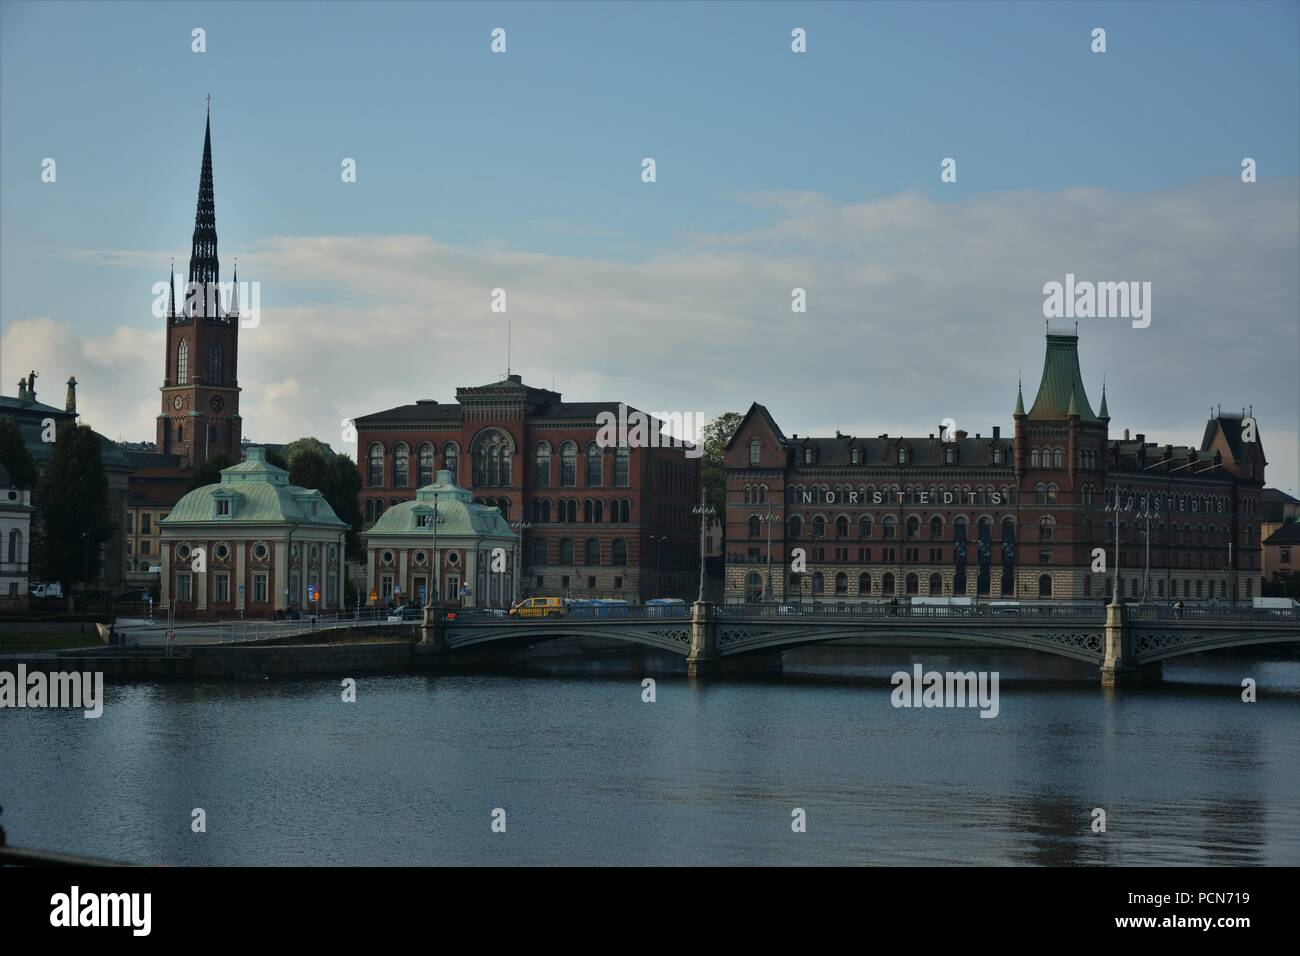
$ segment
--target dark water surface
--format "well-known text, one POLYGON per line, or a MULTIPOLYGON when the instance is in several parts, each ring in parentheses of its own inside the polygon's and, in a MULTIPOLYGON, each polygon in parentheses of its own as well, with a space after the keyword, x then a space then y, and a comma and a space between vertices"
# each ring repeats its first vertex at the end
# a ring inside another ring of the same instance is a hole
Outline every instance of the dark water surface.
POLYGON ((77 711, 0 710, 0 799, 10 843, 152 864, 1217 864, 1300 864, 1300 660, 1211 655, 1166 663, 1163 686, 1104 692, 1091 669, 1011 651, 934 652, 839 648, 791 652, 782 677, 693 682, 672 670, 681 664, 653 657, 548 665, 543 672, 360 678, 356 704, 341 702, 339 679, 109 685, 103 718, 89 721, 77 711), (917 660, 937 670, 995 669, 1001 673, 999 717, 981 720, 976 709, 894 709, 888 676, 917 660), (1259 683, 1259 703, 1240 702, 1243 677, 1259 683), (641 678, 657 677, 657 702, 643 704, 641 678), (207 833, 191 833, 191 810, 206 810, 207 833), (1107 810, 1107 833, 1090 830, 1094 807, 1107 810), (491 833, 491 813, 505 808, 507 833, 491 833), (791 830, 793 808, 807 811, 807 833, 791 830))

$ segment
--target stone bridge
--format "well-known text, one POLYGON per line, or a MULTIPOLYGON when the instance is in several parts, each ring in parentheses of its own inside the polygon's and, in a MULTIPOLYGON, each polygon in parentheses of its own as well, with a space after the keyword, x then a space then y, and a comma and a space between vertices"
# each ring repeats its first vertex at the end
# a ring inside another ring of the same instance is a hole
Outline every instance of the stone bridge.
POLYGON ((431 607, 421 637, 436 650, 455 651, 492 644, 531 644, 552 638, 578 636, 609 639, 681 654, 693 676, 716 672, 730 659, 872 634, 899 641, 953 639, 1038 651, 1097 665, 1104 686, 1159 678, 1163 659, 1212 650, 1300 642, 1300 612, 1237 608, 1188 608, 1178 612, 1166 607, 1120 605, 964 606, 862 605, 716 605, 698 602, 689 608, 630 606, 583 608, 561 618, 517 619, 489 611, 448 612, 431 607))

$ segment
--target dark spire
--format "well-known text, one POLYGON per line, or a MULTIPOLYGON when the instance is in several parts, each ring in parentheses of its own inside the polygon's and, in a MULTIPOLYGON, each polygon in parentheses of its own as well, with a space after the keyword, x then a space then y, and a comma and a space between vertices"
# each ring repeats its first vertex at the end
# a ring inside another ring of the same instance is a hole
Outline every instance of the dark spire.
POLYGON ((215 227, 215 217, 211 152, 210 117, 210 102, 209 114, 205 127, 205 136, 191 257, 187 281, 204 285, 219 282, 219 263, 217 251, 217 233, 215 227))
POLYGON ((174 256, 169 267, 168 280, 169 292, 167 317, 173 319, 176 317, 175 304, 175 285, 174 256))

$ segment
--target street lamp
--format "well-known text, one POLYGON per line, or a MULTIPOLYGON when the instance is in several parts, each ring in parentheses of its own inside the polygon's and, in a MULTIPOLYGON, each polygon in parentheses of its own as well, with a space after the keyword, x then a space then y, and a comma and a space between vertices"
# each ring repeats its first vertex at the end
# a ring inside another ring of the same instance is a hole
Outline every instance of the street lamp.
MULTIPOLYGON (((813 556, 815 561, 815 547, 818 540, 823 540, 827 537, 824 531, 818 531, 815 523, 814 525, 811 540, 810 552, 814 552, 813 556)), ((816 592, 815 588, 817 572, 813 572, 806 575, 809 580, 811 598, 814 614, 816 605, 816 592)), ((823 586, 825 579, 823 575, 823 586)))
POLYGON ((660 561, 663 543, 668 540, 666 536, 661 536, 655 537, 651 536, 650 542, 655 545, 656 555, 656 577, 655 596, 660 597, 660 561))
POLYGON ((706 543, 707 529, 712 518, 716 513, 715 509, 707 502, 703 487, 701 487, 701 500, 699 505, 692 509, 692 514, 697 515, 700 519, 699 574, 699 587, 697 603, 703 604, 705 599, 705 573, 706 543))
POLYGON ((767 503, 767 514, 758 516, 759 520, 765 523, 767 528, 766 571, 766 581, 764 601, 769 602, 773 601, 772 580, 772 561, 771 528, 772 522, 780 519, 772 513, 772 503, 769 499, 767 503))
POLYGON ((1112 604, 1119 605, 1120 587, 1119 577, 1120 563, 1120 529, 1119 531, 1121 508, 1120 488, 1117 482, 1115 486, 1114 504, 1106 506, 1105 511, 1114 513, 1115 541, 1112 598, 1112 604))
POLYGON ((512 588, 509 606, 513 606, 518 600, 519 567, 520 553, 522 549, 522 533, 532 528, 532 522, 520 519, 510 523, 510 527, 517 532, 517 539, 513 547, 512 588))

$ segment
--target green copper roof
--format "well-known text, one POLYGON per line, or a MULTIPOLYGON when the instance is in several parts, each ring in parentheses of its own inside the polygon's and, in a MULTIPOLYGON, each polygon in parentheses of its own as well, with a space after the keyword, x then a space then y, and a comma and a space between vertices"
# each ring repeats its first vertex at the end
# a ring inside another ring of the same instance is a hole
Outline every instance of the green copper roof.
POLYGON ((320 491, 290 484, 285 470, 265 461, 265 448, 250 445, 245 451, 246 459, 240 464, 221 470, 221 482, 192 490, 181 499, 160 524, 168 526, 198 522, 221 524, 285 523, 333 528, 344 527, 320 491), (222 500, 229 502, 228 514, 220 514, 222 500))
POLYGON ((1082 381, 1077 352, 1078 336, 1048 334, 1043 376, 1035 399, 1028 416, 1032 420, 1064 420, 1071 414, 1072 392, 1074 407, 1082 421, 1094 422, 1099 420, 1092 410, 1082 381))
POLYGON ((1014 415, 1021 415, 1025 414, 1023 399, 1022 389, 1020 385, 1018 385, 1017 397, 1014 415))
POLYGON ((435 525, 437 535, 475 536, 514 538, 515 533, 497 508, 472 502, 470 491, 453 483, 450 470, 439 470, 435 482, 417 490, 415 500, 403 502, 388 508, 366 534, 367 539, 387 535, 433 534, 435 525))

